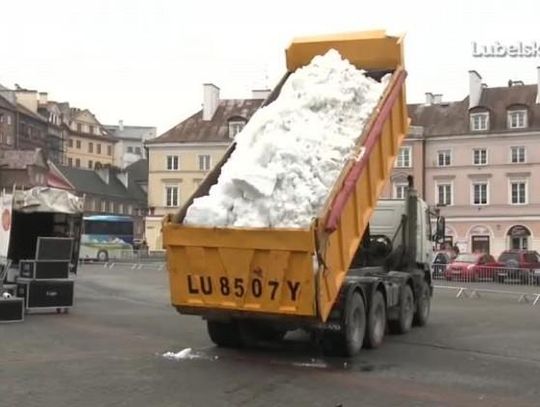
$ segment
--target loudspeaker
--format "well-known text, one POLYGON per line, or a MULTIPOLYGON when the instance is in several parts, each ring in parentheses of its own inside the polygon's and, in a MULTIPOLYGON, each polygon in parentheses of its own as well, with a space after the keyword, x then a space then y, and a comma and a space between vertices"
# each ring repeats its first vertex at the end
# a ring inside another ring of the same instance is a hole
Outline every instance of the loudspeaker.
POLYGON ((58 310, 71 308, 73 306, 74 290, 74 280, 29 280, 19 278, 17 282, 17 296, 23 298, 26 310, 37 309, 54 309, 58 310))
POLYGON ((67 279, 69 278, 69 273, 70 261, 44 260, 21 260, 19 264, 20 268, 19 277, 26 279, 44 280, 67 279))
POLYGON ((0 296, 0 323, 16 322, 20 322, 24 320, 24 300, 21 298, 13 297, 5 299, 0 296))

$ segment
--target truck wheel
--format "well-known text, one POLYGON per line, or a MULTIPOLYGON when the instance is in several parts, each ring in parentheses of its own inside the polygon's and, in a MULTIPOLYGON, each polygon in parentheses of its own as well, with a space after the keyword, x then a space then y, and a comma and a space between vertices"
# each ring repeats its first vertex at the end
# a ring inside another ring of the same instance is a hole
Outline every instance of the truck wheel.
POLYGON ((337 332, 328 331, 323 333, 322 340, 322 349, 324 354, 328 356, 339 356, 350 357, 355 355, 361 350, 364 340, 366 325, 366 315, 364 302, 360 293, 354 292, 349 297, 346 303, 343 311, 344 315, 341 331, 337 332))
POLYGON ((409 285, 405 285, 403 289, 402 294, 400 298, 399 311, 399 318, 396 320, 390 320, 389 323, 390 332, 394 334, 404 334, 410 331, 413 322, 415 309, 414 308, 414 298, 412 289, 409 285))
POLYGON ((430 310, 430 305, 431 299, 429 286, 425 280, 421 282, 420 294, 417 301, 417 307, 414 318, 414 325, 418 326, 422 326, 426 325, 429 318, 430 310))
POLYGON ((379 291, 376 291, 373 297, 372 302, 368 316, 367 327, 364 342, 365 347, 371 349, 377 348, 382 344, 385 333, 387 320, 386 319, 386 306, 383 294, 379 291))
POLYGON ((97 257, 98 261, 103 262, 107 262, 109 257, 108 254, 109 253, 105 250, 101 250, 97 253, 97 257))
POLYGON ((227 322, 215 321, 207 320, 207 328, 209 336, 213 343, 220 347, 240 347, 242 343, 237 323, 235 321, 227 322))

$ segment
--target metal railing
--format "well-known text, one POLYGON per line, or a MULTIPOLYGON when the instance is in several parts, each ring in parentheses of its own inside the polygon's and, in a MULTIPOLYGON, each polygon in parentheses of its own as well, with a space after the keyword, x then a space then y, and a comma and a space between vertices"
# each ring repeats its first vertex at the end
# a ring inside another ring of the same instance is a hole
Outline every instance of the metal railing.
POLYGON ((433 264, 432 269, 432 276, 434 280, 454 281, 471 283, 482 282, 488 282, 496 284, 515 285, 536 286, 540 286, 540 269, 502 267, 482 266, 473 265, 459 266, 440 264, 433 264))

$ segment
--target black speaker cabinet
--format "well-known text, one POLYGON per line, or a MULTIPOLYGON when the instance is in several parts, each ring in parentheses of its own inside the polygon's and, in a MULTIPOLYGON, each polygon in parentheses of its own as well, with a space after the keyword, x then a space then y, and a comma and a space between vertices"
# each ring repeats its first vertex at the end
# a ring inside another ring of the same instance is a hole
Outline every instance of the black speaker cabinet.
POLYGON ((17 296, 23 298, 26 310, 39 309, 54 309, 58 310, 63 309, 65 310, 73 306, 74 294, 74 280, 28 280, 19 278, 17 284, 17 296))
POLYGON ((24 299, 15 297, 7 298, 2 298, 0 294, 0 323, 16 322, 20 322, 24 320, 24 299))
POLYGON ((20 265, 19 278, 41 280, 46 280, 65 279, 69 278, 69 271, 70 261, 42 260, 21 260, 19 264, 20 265))

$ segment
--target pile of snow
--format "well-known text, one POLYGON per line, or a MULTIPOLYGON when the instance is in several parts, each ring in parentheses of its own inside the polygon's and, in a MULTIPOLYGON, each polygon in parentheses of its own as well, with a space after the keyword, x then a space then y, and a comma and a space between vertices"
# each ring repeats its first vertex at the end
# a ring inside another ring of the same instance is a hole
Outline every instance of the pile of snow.
POLYGON ((351 159, 355 144, 370 116, 380 99, 389 79, 389 74, 380 83, 366 76, 364 71, 356 68, 346 60, 335 50, 330 50, 324 55, 314 57, 310 64, 295 71, 285 83, 278 98, 272 103, 258 110, 235 139, 236 145, 235 151, 224 165, 217 183, 210 188, 209 195, 195 199, 188 209, 183 223, 193 225, 214 226, 290 228, 306 228, 317 215, 347 160, 351 159))
POLYGON ((186 359, 190 359, 194 358, 192 354, 192 349, 190 348, 186 348, 176 353, 172 352, 166 352, 162 355, 164 358, 176 360, 186 359))

